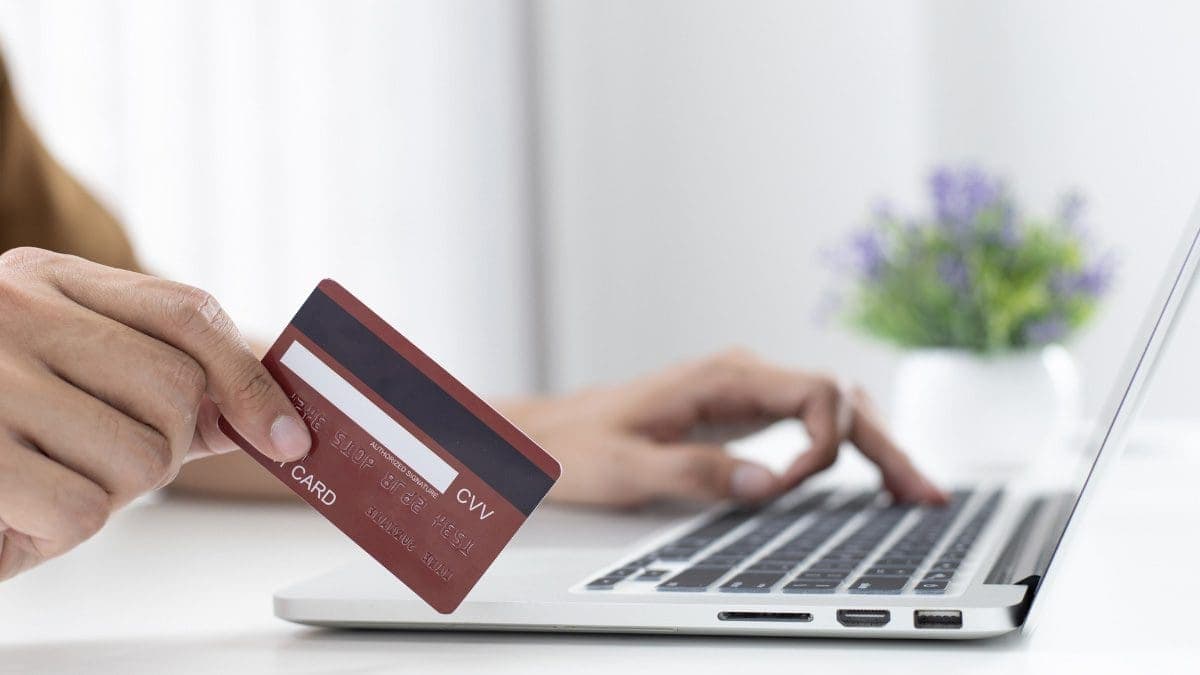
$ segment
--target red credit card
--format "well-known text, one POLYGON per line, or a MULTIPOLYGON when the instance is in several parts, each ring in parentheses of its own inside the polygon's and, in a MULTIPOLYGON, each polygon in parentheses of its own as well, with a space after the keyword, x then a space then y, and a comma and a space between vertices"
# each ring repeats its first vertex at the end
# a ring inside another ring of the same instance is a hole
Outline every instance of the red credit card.
POLYGON ((262 361, 290 398, 313 434, 313 449, 304 460, 280 464, 259 453, 222 418, 220 428, 249 454, 440 613, 453 612, 559 478, 560 467, 556 460, 338 284, 328 279, 319 283, 262 361))

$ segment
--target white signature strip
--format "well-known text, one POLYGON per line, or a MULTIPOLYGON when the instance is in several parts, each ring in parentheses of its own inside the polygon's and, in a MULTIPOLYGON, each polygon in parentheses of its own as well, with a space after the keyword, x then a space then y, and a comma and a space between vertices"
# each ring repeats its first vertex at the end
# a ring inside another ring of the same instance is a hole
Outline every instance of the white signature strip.
POLYGON ((333 405, 439 491, 444 493, 459 473, 335 371, 328 366, 302 344, 294 341, 287 349, 281 360, 282 364, 306 382, 333 405))

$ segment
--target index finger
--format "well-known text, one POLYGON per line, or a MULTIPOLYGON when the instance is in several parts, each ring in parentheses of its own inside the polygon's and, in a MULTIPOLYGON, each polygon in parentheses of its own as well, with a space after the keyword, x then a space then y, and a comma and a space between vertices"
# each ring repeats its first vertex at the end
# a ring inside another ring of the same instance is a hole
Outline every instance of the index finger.
POLYGON ((108 267, 70 256, 60 256, 48 266, 52 281, 61 293, 79 304, 180 349, 194 358, 205 371, 208 394, 238 432, 265 454, 280 462, 302 458, 310 448, 311 436, 287 397, 262 364, 255 357, 230 318, 211 295, 199 289, 149 276, 108 267))
POLYGON ((899 501, 942 504, 949 498, 916 468, 903 450, 896 444, 880 422, 868 397, 861 391, 854 389, 846 393, 852 415, 848 438, 862 453, 880 468, 885 488, 899 501))

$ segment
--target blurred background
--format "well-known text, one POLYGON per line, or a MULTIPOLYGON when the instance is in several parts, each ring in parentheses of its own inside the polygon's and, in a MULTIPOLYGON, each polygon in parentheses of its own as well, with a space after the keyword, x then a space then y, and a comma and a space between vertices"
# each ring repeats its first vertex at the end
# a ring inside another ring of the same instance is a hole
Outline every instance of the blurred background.
MULTIPOLYGON (((1118 254, 1117 280, 1094 322, 1068 345, 1083 369, 1085 402, 1101 399, 1200 189, 1200 89, 1194 87, 1200 5, 1174 2, 981 2, 808 0, 804 2, 443 0, 397 2, 140 0, 110 2, 2 0, 0 39, 25 108, 54 153, 104 199, 126 224, 147 267, 215 292, 248 333, 270 340, 321 276, 336 277, 469 384, 491 394, 564 389, 619 378, 737 344, 792 366, 840 371, 879 392, 885 406, 900 353, 819 317, 832 283, 828 252, 865 221, 881 196, 912 212, 926 208, 926 178, 934 165, 972 163, 1004 176, 1024 205, 1050 213, 1063 190, 1077 188, 1088 197, 1087 223, 1097 241, 1118 254)), ((1199 317, 1191 311, 1151 393, 1150 415, 1192 416, 1199 317)))

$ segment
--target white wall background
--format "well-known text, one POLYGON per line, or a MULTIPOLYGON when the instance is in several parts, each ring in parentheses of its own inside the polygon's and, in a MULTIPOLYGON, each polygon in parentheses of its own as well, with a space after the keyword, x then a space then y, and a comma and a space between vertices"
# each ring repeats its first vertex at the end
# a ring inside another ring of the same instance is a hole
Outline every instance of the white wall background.
POLYGON ((543 78, 545 221, 549 230, 554 347, 552 367, 560 387, 625 376, 670 361, 703 354, 731 345, 745 345, 773 358, 810 367, 855 369, 863 379, 885 362, 879 354, 817 320, 817 305, 828 279, 818 253, 866 214, 871 195, 914 192, 913 172, 928 165, 928 140, 925 136, 929 88, 924 56, 925 22, 917 4, 866 2, 653 2, 542 3, 539 19, 543 78))
MULTIPOLYGON (((924 204, 924 176, 934 162, 972 161, 1005 174, 1033 209, 1051 210, 1058 192, 1076 185, 1092 197, 1091 220, 1098 239, 1121 255, 1120 282, 1102 318, 1074 347, 1087 371, 1090 403, 1098 405, 1200 186, 1200 90, 1193 86, 1200 48, 1194 37, 1200 6, 1165 2, 872 2, 868 1, 744 2, 645 0, 539 4, 543 83, 545 210, 551 237, 553 370, 561 387, 620 377, 671 360, 741 343, 788 364, 839 370, 885 393, 897 355, 813 319, 829 280, 821 254, 863 218, 877 195, 891 196, 910 208, 924 204)), ((1196 415, 1192 394, 1198 372, 1189 346, 1196 344, 1200 320, 1192 310, 1151 394, 1150 415, 1196 415)))
POLYGON ((521 391, 532 385, 533 361, 528 182, 525 20, 518 1, 416 0, 401 3, 259 0, 124 0, 115 2, 6 0, 0 3, 0 37, 26 108, 52 149, 108 201, 129 226, 145 264, 157 271, 213 290, 247 332, 271 340, 320 277, 335 277, 469 383, 487 392, 521 391))
MULTIPOLYGON (((831 280, 821 257, 884 194, 911 208, 923 203, 923 177, 933 163, 971 160, 1006 174, 1031 207, 1049 209, 1058 190, 1076 185, 1091 195, 1096 236, 1123 256, 1120 285, 1101 321, 1075 347, 1099 391, 1200 186, 1200 90, 1193 86, 1200 50, 1190 31, 1200 23, 1200 6, 1167 2, 975 2, 832 0, 733 2, 702 0, 320 2, 0 0, 0 36, 28 109, 54 151, 103 195, 130 225, 145 261, 158 271, 213 289, 249 331, 269 339, 320 276, 338 277, 462 377, 487 392, 508 392, 534 387, 545 365, 553 389, 615 379, 736 343, 788 364, 840 370, 886 393, 896 354, 817 320, 817 309, 831 280)), ((1151 396, 1153 415, 1193 415, 1190 393, 1197 373, 1189 352, 1200 326, 1193 310, 1151 396)))

